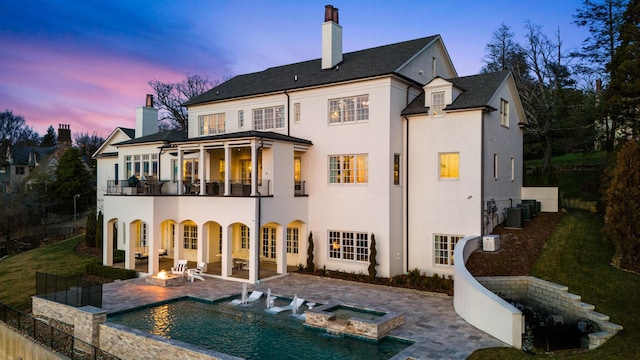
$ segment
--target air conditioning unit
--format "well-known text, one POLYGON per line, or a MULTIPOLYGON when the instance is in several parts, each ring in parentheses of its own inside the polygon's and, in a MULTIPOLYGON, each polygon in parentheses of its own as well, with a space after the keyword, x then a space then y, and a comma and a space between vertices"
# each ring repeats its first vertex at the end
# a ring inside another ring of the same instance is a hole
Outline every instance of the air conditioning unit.
POLYGON ((500 250, 500 235, 484 235, 483 238, 483 251, 492 252, 500 250))

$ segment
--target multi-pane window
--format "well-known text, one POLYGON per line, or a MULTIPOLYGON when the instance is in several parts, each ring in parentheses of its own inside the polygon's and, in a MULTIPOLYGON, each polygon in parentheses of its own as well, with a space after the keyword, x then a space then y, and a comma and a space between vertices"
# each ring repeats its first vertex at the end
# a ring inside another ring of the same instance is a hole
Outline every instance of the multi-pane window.
POLYGON ((244 129, 244 110, 239 110, 238 113, 238 128, 242 129, 243 127, 244 129))
POLYGON ((394 154, 393 163, 393 184, 396 185, 400 185, 400 154, 394 154))
POLYGON ((254 130, 271 130, 280 129, 284 128, 284 106, 275 106, 277 107, 272 107, 257 109, 253 109, 253 126, 254 130))
POLYGON ((299 252, 299 229, 297 228, 287 228, 287 233, 286 252, 290 254, 298 254, 299 252))
POLYGON ((369 262, 369 248, 368 233, 356 233, 356 242, 355 246, 356 254, 356 260, 358 261, 369 262))
POLYGON ((459 179, 459 153, 439 153, 439 179, 459 179))
POLYGON ((329 100, 329 124, 351 123, 361 121, 369 121, 369 99, 368 95, 360 95, 358 96, 341 98, 329 100))
POLYGON ((195 225, 184 225, 183 230, 184 231, 183 236, 183 248, 187 250, 197 250, 197 226, 195 225))
POLYGON ((369 249, 368 234, 366 233, 341 231, 329 231, 328 234, 329 258, 352 261, 360 261, 367 262, 369 259, 369 249))
POLYGON ((296 124, 299 124, 301 122, 300 103, 294 103, 294 120, 296 124))
POLYGON ((15 169, 15 174, 18 175, 24 175, 25 173, 25 167, 21 166, 16 166, 15 169))
POLYGON ((263 227, 262 232, 262 255, 263 257, 275 259, 276 257, 276 229, 269 227, 263 227))
POLYGON ((223 238, 222 230, 222 226, 219 226, 218 229, 218 236, 219 242, 218 251, 221 255, 222 251, 222 236, 223 238))
POLYGON ((328 171, 329 183, 334 184, 343 183, 347 184, 360 183, 368 183, 368 155, 364 154, 357 155, 335 155, 329 156, 328 171))
POLYGON ((170 226, 170 247, 172 250, 175 246, 175 230, 176 228, 175 223, 171 223, 170 226))
POLYGON ((434 263, 437 265, 444 265, 453 266, 453 257, 455 246, 459 240, 463 239, 463 236, 451 235, 446 235, 438 234, 434 236, 434 263))
POLYGON ((443 111, 445 104, 445 95, 444 91, 440 92, 433 92, 432 95, 432 102, 431 107, 432 115, 435 116, 439 116, 443 115, 443 111))
POLYGON ((125 156, 125 173, 126 179, 130 178, 133 175, 140 177, 144 176, 145 178, 151 176, 158 178, 158 153, 153 154, 133 155, 125 156))
POLYGON ((138 222, 138 247, 146 247, 147 245, 147 224, 144 222, 138 222))
POLYGON ((500 123, 502 126, 509 127, 509 103, 506 99, 501 99, 500 108, 500 123))
POLYGON ((250 240, 249 242, 250 234, 250 228, 245 225, 240 225, 240 229, 241 249, 249 249, 250 247, 250 240))
POLYGON ((216 114, 202 115, 198 116, 199 126, 199 135, 212 135, 225 133, 225 113, 220 113, 216 114))

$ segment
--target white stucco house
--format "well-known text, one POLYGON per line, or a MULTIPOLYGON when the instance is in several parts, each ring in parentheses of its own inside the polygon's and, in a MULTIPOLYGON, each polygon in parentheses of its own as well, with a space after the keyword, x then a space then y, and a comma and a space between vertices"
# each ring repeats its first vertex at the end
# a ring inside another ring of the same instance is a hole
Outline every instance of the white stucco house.
POLYGON ((148 257, 147 274, 159 272, 159 256, 205 263, 207 275, 256 283, 267 268, 270 275, 287 274, 287 267, 306 263, 309 238, 313 234, 315 267, 367 274, 371 239, 375 235, 379 276, 393 276, 417 268, 429 274, 453 274, 452 260, 455 243, 468 234, 486 234, 504 220, 504 209, 521 200, 524 113, 512 75, 505 72, 458 77, 441 37, 437 35, 348 53, 342 53, 342 29, 338 22, 337 9, 327 6, 322 31, 322 58, 270 68, 259 72, 237 76, 188 101, 189 131, 156 132, 158 116, 151 99, 136 111, 136 130, 117 128, 94 155, 98 164, 98 207, 104 214, 104 265, 113 264, 113 248, 126 250, 125 268, 135 268, 137 254, 148 257), (134 186, 127 181, 132 175, 147 179, 134 186))

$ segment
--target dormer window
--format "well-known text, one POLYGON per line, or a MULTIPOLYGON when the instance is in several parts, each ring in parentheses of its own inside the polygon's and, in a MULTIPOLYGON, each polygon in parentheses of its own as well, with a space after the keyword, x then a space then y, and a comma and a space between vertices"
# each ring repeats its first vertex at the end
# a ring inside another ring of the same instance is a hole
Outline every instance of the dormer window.
POLYGON ((432 116, 443 116, 443 110, 445 106, 445 93, 446 92, 443 91, 439 92, 433 92, 432 95, 431 108, 431 112, 432 116))

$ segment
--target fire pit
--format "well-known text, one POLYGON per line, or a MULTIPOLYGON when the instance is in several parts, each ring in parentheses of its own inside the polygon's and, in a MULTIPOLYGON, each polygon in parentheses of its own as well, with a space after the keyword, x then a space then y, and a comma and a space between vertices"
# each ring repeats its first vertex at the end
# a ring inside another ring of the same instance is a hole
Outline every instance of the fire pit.
POLYGON ((168 274, 165 270, 161 270, 157 275, 151 275, 147 276, 145 280, 146 284, 160 286, 164 287, 177 285, 179 279, 182 279, 182 276, 178 275, 168 274))

